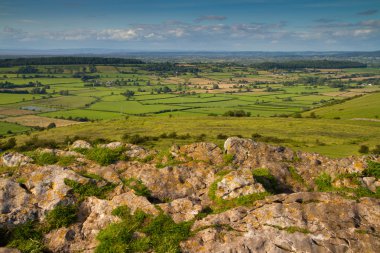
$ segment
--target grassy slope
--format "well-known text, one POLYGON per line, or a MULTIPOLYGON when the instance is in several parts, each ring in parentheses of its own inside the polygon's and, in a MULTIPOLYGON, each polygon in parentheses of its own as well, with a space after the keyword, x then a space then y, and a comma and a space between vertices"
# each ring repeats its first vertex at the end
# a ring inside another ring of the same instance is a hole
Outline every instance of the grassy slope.
MULTIPOLYGON (((250 137, 253 133, 258 133, 265 136, 272 136, 286 140, 275 145, 285 145, 297 149, 322 153, 334 157, 338 157, 356 154, 358 149, 361 144, 366 144, 372 148, 377 144, 380 137, 380 122, 341 120, 317 119, 271 118, 241 118, 174 116, 172 117, 131 117, 126 120, 111 120, 92 123, 86 123, 72 126, 53 129, 36 133, 41 138, 63 141, 66 136, 74 136, 76 135, 93 139, 102 137, 114 140, 119 140, 124 133, 157 136, 163 133, 169 133, 174 131, 180 134, 189 134, 195 138, 184 140, 160 139, 159 141, 149 144, 158 149, 165 149, 169 147, 174 143, 180 144, 191 143, 197 141, 196 135, 206 134, 206 141, 210 141, 222 145, 225 140, 218 140, 215 136, 222 133, 228 136, 241 135, 244 137, 250 137)), ((18 137, 20 142, 30 137, 23 135, 18 137)))
MULTIPOLYGON (((380 93, 374 93, 350 100, 341 104, 325 107, 313 110, 317 115, 326 118, 330 118, 339 117, 343 119, 362 118, 376 118, 380 117, 380 93)), ((306 113, 307 116, 310 113, 306 113)))

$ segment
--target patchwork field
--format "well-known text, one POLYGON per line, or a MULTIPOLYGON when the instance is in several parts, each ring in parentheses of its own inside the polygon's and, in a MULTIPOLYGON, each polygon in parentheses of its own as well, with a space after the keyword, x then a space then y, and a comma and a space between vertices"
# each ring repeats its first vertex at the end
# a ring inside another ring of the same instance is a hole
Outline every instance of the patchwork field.
MULTIPOLYGON (((318 152, 332 156, 340 156, 356 154, 360 145, 367 145, 371 148, 378 144, 380 123, 377 119, 380 115, 380 85, 378 68, 340 69, 259 70, 250 66, 211 64, 172 65, 168 64, 138 65, 77 65, 37 66, 38 74, 17 74, 19 67, 0 67, 0 113, 1 125, 0 135, 11 136, 16 133, 33 131, 33 127, 45 127, 54 122, 57 128, 35 133, 44 138, 62 140, 67 136, 79 135, 86 137, 96 136, 100 138, 120 139, 123 134, 137 134, 145 136, 159 136, 164 133, 175 132, 182 135, 189 134, 187 139, 173 139, 159 138, 144 144, 159 148, 168 147, 174 143, 187 143, 203 140, 213 141, 221 144, 224 140, 215 136, 241 135, 247 138, 256 133, 263 135, 265 141, 305 150, 318 152), (90 123, 85 121, 98 121, 90 123)), ((26 140, 29 136, 19 136, 20 140, 26 140)))

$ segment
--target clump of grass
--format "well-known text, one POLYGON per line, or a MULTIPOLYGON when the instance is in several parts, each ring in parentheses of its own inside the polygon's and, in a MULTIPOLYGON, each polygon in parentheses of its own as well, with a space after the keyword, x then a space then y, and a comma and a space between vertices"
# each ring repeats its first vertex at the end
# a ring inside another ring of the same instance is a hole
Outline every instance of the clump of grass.
POLYGON ((380 177, 380 163, 372 161, 368 161, 367 164, 367 168, 363 171, 363 175, 369 177, 376 177, 374 178, 379 179, 380 177))
POLYGON ((36 153, 32 156, 36 164, 41 165, 49 165, 57 163, 59 159, 58 158, 54 153, 48 152, 43 152, 41 153, 36 153))
POLYGON ((108 193, 114 189, 116 185, 108 182, 103 186, 97 186, 96 181, 92 180, 85 184, 82 184, 70 179, 65 178, 64 182, 65 184, 72 188, 72 189, 74 193, 80 201, 85 199, 86 197, 93 196, 97 197, 101 199, 105 199, 108 193))
POLYGON ((90 149, 84 151, 84 153, 87 159, 94 161, 103 166, 109 165, 116 162, 117 161, 122 159, 122 155, 123 149, 118 149, 98 148, 99 147, 90 149))
POLYGON ((45 252, 46 248, 43 243, 43 236, 42 231, 38 228, 38 224, 34 222, 30 221, 17 226, 11 230, 2 233, 6 235, 2 239, 7 247, 20 249, 19 250, 24 253, 36 253, 45 252))
POLYGON ((66 227, 75 222, 77 218, 77 206, 73 205, 58 205, 46 215, 46 225, 45 230, 49 231, 63 227, 66 227))
POLYGON ((316 185, 318 190, 321 191, 331 191, 332 189, 332 180, 331 176, 326 173, 321 173, 315 180, 315 185, 316 185))
POLYGON ((301 184, 305 184, 305 182, 301 175, 300 176, 294 167, 290 167, 289 170, 290 174, 292 178, 293 179, 299 183, 301 184))
POLYGON ((124 181, 124 183, 125 185, 134 190, 136 195, 140 196, 149 197, 151 196, 151 193, 149 189, 145 186, 141 180, 133 178, 130 178, 124 181))
POLYGON ((116 208, 112 213, 123 220, 119 223, 112 224, 100 232, 97 238, 100 242, 99 246, 97 247, 96 252, 116 253, 121 252, 142 252, 153 251, 158 253, 175 252, 180 252, 179 242, 188 238, 190 234, 191 222, 184 222, 177 224, 171 219, 171 217, 162 213, 155 217, 148 215, 140 210, 138 210, 132 215, 129 208, 124 206, 116 208), (142 236, 134 236, 138 231, 142 236))
POLYGON ((58 158, 58 160, 57 164, 61 166, 68 166, 72 164, 76 161, 76 158, 73 156, 62 156, 58 158))
POLYGON ((298 232, 306 234, 308 234, 311 232, 308 229, 295 226, 283 227, 276 225, 266 224, 269 226, 276 228, 280 230, 283 230, 289 233, 293 233, 291 234, 298 232))
POLYGON ((234 159, 234 155, 232 154, 224 154, 223 156, 223 160, 225 165, 229 165, 232 164, 232 163, 234 159))

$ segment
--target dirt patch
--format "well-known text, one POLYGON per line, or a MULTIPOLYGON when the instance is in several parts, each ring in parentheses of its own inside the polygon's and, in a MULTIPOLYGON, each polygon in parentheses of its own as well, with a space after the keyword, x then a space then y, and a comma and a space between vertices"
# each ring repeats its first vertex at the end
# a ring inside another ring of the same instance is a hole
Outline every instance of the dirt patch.
POLYGON ((5 118, 1 120, 4 121, 13 123, 17 123, 21 125, 28 126, 33 126, 46 127, 51 123, 55 123, 57 127, 67 126, 76 124, 80 124, 80 122, 73 121, 67 120, 57 119, 32 115, 24 115, 26 116, 11 117, 5 118))
POLYGON ((0 115, 11 116, 15 116, 24 115, 33 114, 33 112, 28 110, 13 109, 7 108, 0 108, 0 115))

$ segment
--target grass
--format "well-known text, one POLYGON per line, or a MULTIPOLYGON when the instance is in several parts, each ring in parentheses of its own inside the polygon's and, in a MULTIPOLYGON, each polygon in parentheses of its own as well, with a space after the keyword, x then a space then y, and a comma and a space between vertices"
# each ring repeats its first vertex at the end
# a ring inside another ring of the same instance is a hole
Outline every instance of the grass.
POLYGON ((105 199, 106 198, 108 193, 114 189, 117 186, 109 182, 102 186, 97 185, 95 180, 90 180, 88 183, 84 184, 79 183, 73 180, 67 179, 67 177, 64 181, 66 185, 67 185, 72 188, 73 191, 79 201, 83 200, 87 197, 92 196, 94 196, 101 199, 105 199))
POLYGON ((367 161, 367 168, 363 171, 363 175, 369 177, 376 177, 374 178, 379 179, 380 177, 380 163, 372 161, 367 161))
POLYGON ((36 164, 41 165, 49 165, 57 163, 59 160, 59 159, 54 153, 46 152, 35 152, 32 156, 32 157, 36 164))
MULTIPOLYGON (((197 116, 176 116, 163 118, 159 117, 131 117, 126 120, 113 120, 91 123, 85 123, 68 127, 52 129, 35 134, 41 138, 46 140, 53 139, 62 143, 67 136, 78 136, 89 139, 99 138, 121 140, 125 132, 131 136, 137 134, 141 135, 158 136, 164 133, 176 131, 178 135, 192 133, 192 138, 184 139, 169 139, 161 138, 156 141, 150 141, 149 145, 160 150, 166 150, 174 143, 181 145, 196 142, 195 136, 207 133, 205 140, 222 146, 224 141, 215 137, 221 133, 230 136, 242 135, 247 138, 256 133, 266 137, 276 137, 276 145, 283 145, 298 150, 316 152, 333 157, 340 157, 357 154, 359 145, 366 144, 371 148, 378 144, 377 140, 380 138, 380 130, 378 122, 344 120, 279 118, 236 118, 197 116), (326 144, 323 146, 315 144, 317 139, 326 144), (278 138, 282 142, 277 142, 278 138)), ((28 136, 17 136, 17 143, 21 144, 27 140, 28 136)))
POLYGON ((344 103, 326 107, 324 107, 312 111, 319 116, 325 118, 330 118, 339 117, 343 119, 361 118, 365 118, 376 119, 380 117, 380 111, 379 113, 380 103, 380 93, 373 93, 354 99, 344 102, 344 103))
POLYGON ((254 178, 256 182, 261 183, 267 192, 269 192, 273 194, 280 193, 280 190, 278 186, 278 183, 275 177, 271 174, 269 170, 265 168, 256 168, 258 169, 254 169, 252 173, 254 178))
POLYGON ((50 231, 54 229, 57 229, 62 227, 66 227, 73 223, 77 220, 77 206, 73 205, 58 205, 46 215, 46 220, 45 218, 46 226, 46 231, 50 231))
POLYGON ((151 193, 149 189, 144 185, 142 181, 134 178, 130 178, 124 181, 124 183, 125 185, 134 190, 136 195, 140 196, 149 197, 151 196, 151 193))
POLYGON ((222 177, 226 175, 231 171, 229 170, 222 170, 217 173, 217 178, 210 186, 208 194, 209 198, 213 201, 213 205, 209 207, 211 208, 213 213, 219 213, 238 206, 251 206, 255 201, 263 199, 267 196, 271 195, 271 192, 256 193, 238 197, 233 199, 227 200, 220 198, 216 196, 217 186, 219 182, 224 178, 222 177))
POLYGON ((20 133, 25 132, 31 129, 30 127, 19 125, 20 124, 6 122, 0 121, 0 136, 5 135, 16 134, 20 133))
POLYGON ((89 150, 84 150, 84 153, 87 159, 94 161, 103 166, 109 165, 119 160, 125 160, 122 156, 123 149, 115 149, 101 148, 95 147, 97 148, 87 149, 89 150))
POLYGON ((159 253, 173 253, 180 252, 179 243, 190 236, 190 229, 193 222, 184 222, 177 224, 171 219, 171 217, 162 213, 155 217, 148 215, 140 210, 138 210, 132 215, 128 207, 123 206, 116 208, 113 212, 113 214, 121 218, 121 222, 112 224, 100 232, 97 237, 100 242, 95 252, 100 253, 142 252, 153 251, 159 253), (135 236, 136 232, 140 232, 140 236, 135 236))

